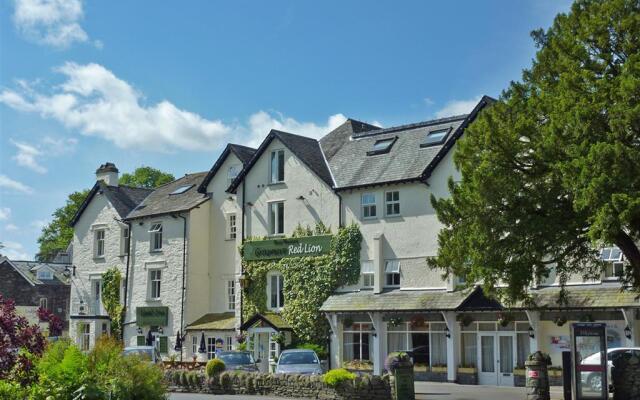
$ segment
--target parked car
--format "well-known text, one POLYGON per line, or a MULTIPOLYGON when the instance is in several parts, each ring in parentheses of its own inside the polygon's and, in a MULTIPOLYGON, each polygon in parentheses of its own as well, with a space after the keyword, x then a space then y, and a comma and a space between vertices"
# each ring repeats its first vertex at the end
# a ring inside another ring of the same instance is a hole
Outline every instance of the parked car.
POLYGON ((323 372, 318 356, 313 350, 301 349, 290 349, 288 350, 284 350, 280 355, 276 368, 276 373, 314 375, 321 375, 323 372))
POLYGON ((224 351, 219 353, 216 357, 224 362, 226 370, 240 370, 250 372, 258 372, 258 368, 256 362, 253 358, 252 354, 247 351, 224 351))
MULTIPOLYGON (((609 389, 611 393, 613 390, 611 376, 611 369, 613 365, 613 360, 626 353, 634 354, 636 357, 640 357, 640 347, 635 347, 633 348, 612 348, 607 350, 607 380, 609 384, 609 389)), ((594 391, 600 392, 602 387, 602 378, 600 373, 596 372, 589 372, 587 373, 582 373, 581 381, 594 391)), ((581 363, 583 365, 600 365, 601 361, 601 353, 597 352, 585 358, 581 363)))
POLYGON ((125 356, 137 356, 143 359, 148 359, 151 363, 156 364, 163 362, 158 349, 153 346, 132 346, 130 347, 126 347, 123 352, 125 356))

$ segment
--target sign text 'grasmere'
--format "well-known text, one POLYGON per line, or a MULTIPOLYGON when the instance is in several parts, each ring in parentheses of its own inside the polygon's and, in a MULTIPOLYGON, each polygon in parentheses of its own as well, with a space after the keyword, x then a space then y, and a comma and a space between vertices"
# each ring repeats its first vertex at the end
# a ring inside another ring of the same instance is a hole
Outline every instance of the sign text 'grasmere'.
POLYGON ((250 241, 245 243, 244 252, 245 260, 263 260, 284 258, 317 256, 327 254, 330 249, 332 235, 323 235, 321 236, 314 236, 294 238, 264 240, 258 241, 250 241))

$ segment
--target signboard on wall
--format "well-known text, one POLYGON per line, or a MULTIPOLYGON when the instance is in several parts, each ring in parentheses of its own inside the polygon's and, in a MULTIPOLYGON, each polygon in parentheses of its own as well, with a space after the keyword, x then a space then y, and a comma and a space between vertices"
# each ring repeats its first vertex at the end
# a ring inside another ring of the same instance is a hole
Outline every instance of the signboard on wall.
POLYGON ((138 326, 168 326, 168 307, 164 306, 159 306, 157 307, 136 307, 136 322, 138 326))
POLYGON ((248 261, 252 261, 299 257, 305 257, 318 256, 328 254, 330 248, 332 235, 322 235, 320 236, 313 236, 293 238, 287 238, 252 241, 246 242, 244 246, 244 258, 248 261))

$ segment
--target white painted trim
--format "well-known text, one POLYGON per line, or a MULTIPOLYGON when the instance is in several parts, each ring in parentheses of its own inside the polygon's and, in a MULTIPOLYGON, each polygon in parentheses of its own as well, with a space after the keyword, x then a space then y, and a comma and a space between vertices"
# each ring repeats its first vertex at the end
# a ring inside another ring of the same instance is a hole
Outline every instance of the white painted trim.
POLYGON ((167 262, 163 260, 161 261, 148 261, 144 263, 144 268, 145 270, 149 270, 164 269, 168 267, 167 262))

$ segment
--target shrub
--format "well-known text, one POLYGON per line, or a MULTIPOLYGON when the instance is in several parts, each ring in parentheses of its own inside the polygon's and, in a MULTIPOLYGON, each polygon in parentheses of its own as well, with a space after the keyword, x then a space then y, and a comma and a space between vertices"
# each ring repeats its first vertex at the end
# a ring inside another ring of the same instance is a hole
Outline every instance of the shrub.
POLYGON ((0 380, 0 399, 7 400, 23 400, 27 398, 27 389, 23 387, 18 383, 12 382, 5 380, 0 380))
POLYGON ((316 344, 310 343, 305 343, 297 346, 298 349, 302 349, 313 350, 318 356, 321 360, 326 360, 328 356, 327 352, 325 348, 325 347, 316 344))
POLYGON ((103 386, 105 392, 108 388, 112 390, 112 400, 135 400, 139 399, 150 400, 165 400, 166 386, 163 377, 163 372, 158 366, 151 364, 146 360, 137 357, 125 356, 120 357, 120 367, 111 377, 108 381, 111 383, 111 387, 103 386))
POLYGON ((214 375, 218 375, 225 370, 225 364, 222 360, 215 358, 207 362, 206 367, 206 375, 209 377, 213 377, 214 375))
POLYGON ((199 386, 199 376, 198 372, 192 371, 193 372, 189 372, 187 376, 188 378, 188 383, 189 387, 194 388, 199 386))
POLYGON ((73 392, 77 390, 88 381, 87 366, 87 356, 84 354, 68 340, 60 340, 50 345, 38 363, 37 368, 38 376, 39 374, 37 389, 34 394, 35 399, 42 399, 52 396, 53 398, 70 399, 74 398, 73 392))
POLYGON ((327 372, 323 377, 323 382, 328 385, 333 387, 337 386, 343 382, 348 381, 352 381, 355 379, 356 375, 342 368, 338 369, 334 369, 327 372))

